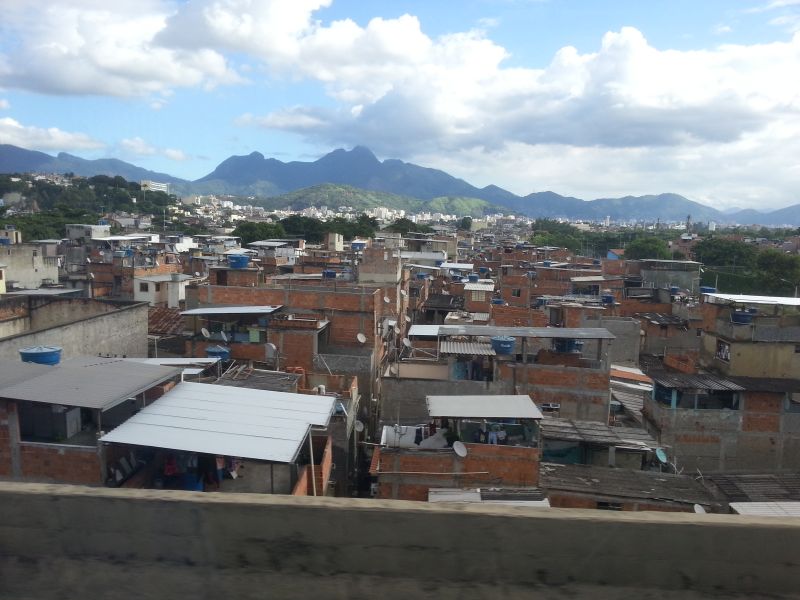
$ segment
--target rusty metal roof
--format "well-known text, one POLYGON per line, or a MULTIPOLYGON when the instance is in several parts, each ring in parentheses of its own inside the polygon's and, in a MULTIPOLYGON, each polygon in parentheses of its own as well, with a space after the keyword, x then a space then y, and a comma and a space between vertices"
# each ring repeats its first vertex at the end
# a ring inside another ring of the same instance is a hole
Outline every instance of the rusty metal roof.
POLYGON ((647 373, 655 382, 663 387, 670 389, 692 389, 722 391, 743 391, 745 388, 731 380, 722 378, 707 374, 691 374, 677 373, 662 371, 659 372, 651 371, 647 373))
POLYGON ((155 307, 150 307, 148 314, 148 333, 152 335, 180 335, 184 329, 184 320, 179 309, 175 308, 155 307))
POLYGON ((571 420, 559 418, 544 418, 540 423, 541 434, 544 439, 581 442, 602 445, 641 447, 654 448, 660 446, 655 440, 645 429, 624 427, 613 427, 600 422, 571 420))
POLYGON ((800 473, 787 473, 785 474, 752 474, 730 475, 712 475, 708 477, 720 490, 730 502, 772 501, 777 500, 800 500, 800 473))

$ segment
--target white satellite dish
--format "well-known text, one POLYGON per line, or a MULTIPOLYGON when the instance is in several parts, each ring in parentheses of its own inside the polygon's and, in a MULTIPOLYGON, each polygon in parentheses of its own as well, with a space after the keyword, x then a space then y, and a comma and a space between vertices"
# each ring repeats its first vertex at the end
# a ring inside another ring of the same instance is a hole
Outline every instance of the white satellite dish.
POLYGON ((412 320, 410 316, 406 315, 404 318, 407 323, 411 323, 412 320))
POLYGON ((360 332, 359 332, 356 337, 356 338, 359 343, 363 344, 365 343, 367 339, 364 333, 360 332))
POLYGON ((407 348, 410 349, 412 348, 412 344, 408 337, 406 337, 402 339, 402 341, 403 345, 407 348))
POLYGON ((388 304, 392 301, 391 300, 388 296, 384 296, 383 300, 384 302, 384 303, 388 304))
POLYGON ((467 449, 463 442, 459 441, 455 441, 452 446, 454 451, 456 455, 462 458, 466 457, 468 453, 467 449))
POLYGON ((92 262, 90 257, 86 257, 86 261, 87 263, 91 263, 92 262))
POLYGON ((89 278, 93 280, 94 278, 95 280, 95 276, 94 273, 89 273, 89 278))
POLYGON ((228 338, 224 331, 222 332, 220 332, 221 337, 223 341, 224 342, 228 342, 228 338))
POLYGON ((694 512, 698 514, 706 514, 706 510, 705 509, 702 505, 698 504, 694 504, 694 512))
POLYGON ((207 340, 210 336, 210 334, 207 328, 203 327, 202 329, 201 327, 201 333, 207 340))
POLYGON ((402 297, 407 297, 408 293, 404 290, 401 289, 400 292, 399 292, 402 297))
POLYGON ((194 275, 196 277, 200 277, 200 273, 199 272, 195 272, 194 275))
POLYGON ((363 432, 365 428, 364 424, 360 420, 356 420, 354 424, 354 428, 356 432, 363 432))
POLYGON ((275 344, 271 343, 267 343, 265 346, 266 352, 266 357, 271 358, 275 357, 275 356, 277 352, 277 348, 275 344))

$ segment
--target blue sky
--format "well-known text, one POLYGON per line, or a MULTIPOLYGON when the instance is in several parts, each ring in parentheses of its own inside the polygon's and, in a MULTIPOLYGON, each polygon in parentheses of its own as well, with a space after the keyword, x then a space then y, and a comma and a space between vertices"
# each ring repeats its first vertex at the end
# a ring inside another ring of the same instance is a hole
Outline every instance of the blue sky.
POLYGON ((0 141, 54 154, 63 151, 90 158, 111 156, 189 179, 202 177, 228 156, 256 151, 285 160, 311 160, 337 147, 368 146, 381 158, 397 158, 444 169, 477 185, 496 184, 521 194, 548 189, 585 198, 672 191, 717 207, 776 208, 800 202, 800 0, 605 1, 599 0, 467 0, 461 1, 226 0, 179 2, 163 0, 73 0, 68 2, 5 0, 0 32, 0 141))

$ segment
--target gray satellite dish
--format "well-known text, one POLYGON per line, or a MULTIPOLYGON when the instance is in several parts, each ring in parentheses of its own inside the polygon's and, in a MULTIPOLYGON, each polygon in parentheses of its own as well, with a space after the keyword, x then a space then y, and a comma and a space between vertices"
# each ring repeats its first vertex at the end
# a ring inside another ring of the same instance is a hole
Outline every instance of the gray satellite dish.
POLYGON ((405 291, 407 290, 400 290, 400 292, 399 292, 402 297, 405 297, 409 294, 405 291))
POLYGON ((392 301, 391 300, 388 296, 384 296, 383 299, 384 303, 388 304, 392 301))
POLYGON ((694 512, 698 514, 706 514, 706 510, 705 509, 702 505, 698 504, 694 504, 693 509, 694 507, 694 512))
POLYGON ((357 341, 362 344, 364 344, 365 343, 367 339, 364 333, 359 332, 356 337, 357 341))
POLYGON ((354 428, 356 432, 363 432, 365 427, 363 423, 360 420, 356 420, 354 424, 354 428))
POLYGON ((412 348, 412 344, 408 337, 404 338, 403 337, 402 341, 403 345, 407 348, 410 349, 412 348))
POLYGON ((224 343, 228 341, 228 337, 227 336, 224 332, 220 332, 221 337, 224 343))
POLYGON ((202 328, 201 329, 201 333, 207 340, 210 336, 209 330, 204 327, 202 328))
POLYGON ((265 345, 266 349, 266 355, 268 358, 272 358, 276 355, 277 351, 277 348, 275 344, 271 343, 268 343, 265 345))
POLYGON ((454 451, 456 455, 462 458, 466 457, 468 453, 466 446, 460 441, 455 441, 452 446, 454 451))

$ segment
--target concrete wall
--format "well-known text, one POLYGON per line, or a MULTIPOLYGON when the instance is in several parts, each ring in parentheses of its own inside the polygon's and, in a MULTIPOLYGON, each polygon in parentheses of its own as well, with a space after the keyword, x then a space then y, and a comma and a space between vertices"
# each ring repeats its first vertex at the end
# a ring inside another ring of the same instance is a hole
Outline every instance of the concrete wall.
MULTIPOLYGON (((616 338, 609 345, 609 362, 616 364, 630 364, 638 367, 640 336, 640 324, 638 320, 628 317, 607 317, 599 315, 584 314, 580 327, 604 328, 611 332, 616 338)), ((597 352, 597 340, 587 340, 584 346, 584 356, 594 356, 597 352)))
POLYGON ((58 282, 59 278, 57 258, 53 257, 44 257, 43 252, 37 244, 17 244, 0 247, 0 264, 6 264, 7 288, 12 289, 10 282, 16 282, 20 288, 31 289, 39 288, 43 281, 58 282))
POLYGON ((297 599, 316 598, 470 598, 649 598, 792 597, 800 586, 800 570, 790 549, 800 547, 800 521, 793 519, 662 513, 618 513, 582 510, 540 510, 521 507, 434 505, 410 502, 154 491, 137 491, 0 483, 0 592, 4 597, 41 599, 75 597, 131 598, 265 598, 297 599))
MULTIPOLYGON (((148 306, 144 303, 119 307, 111 304, 113 312, 79 318, 72 322, 43 329, 35 329, 0 339, 0 360, 19 360, 18 348, 41 345, 55 345, 63 348, 62 359, 80 356, 106 354, 135 357, 147 357, 147 345, 148 306)), ((82 299, 75 299, 68 304, 77 311, 77 301, 92 302, 82 299)))

